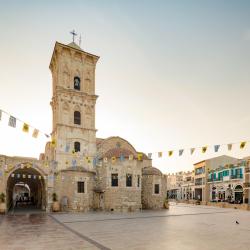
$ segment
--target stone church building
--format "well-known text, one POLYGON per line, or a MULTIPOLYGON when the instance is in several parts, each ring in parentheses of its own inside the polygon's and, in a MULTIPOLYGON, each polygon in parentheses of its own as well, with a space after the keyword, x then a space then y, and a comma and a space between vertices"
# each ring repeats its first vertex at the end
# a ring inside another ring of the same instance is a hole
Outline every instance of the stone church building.
POLYGON ((45 153, 41 154, 39 160, 33 158, 0 156, 0 192, 6 193, 6 202, 7 210, 14 206, 13 198, 15 190, 22 190, 27 189, 37 207, 47 211, 51 211, 53 193, 57 194, 58 201, 64 206, 66 202, 68 210, 82 211, 95 210, 118 211, 134 211, 142 209, 158 209, 163 208, 167 191, 166 178, 160 171, 152 166, 152 161, 143 153, 138 151, 127 141, 120 137, 96 138, 95 115, 95 106, 98 97, 95 93, 95 70, 99 57, 84 51, 74 42, 67 45, 56 42, 49 67, 51 71, 53 90, 51 103, 53 118, 53 126, 51 136, 52 140, 46 144, 45 153))

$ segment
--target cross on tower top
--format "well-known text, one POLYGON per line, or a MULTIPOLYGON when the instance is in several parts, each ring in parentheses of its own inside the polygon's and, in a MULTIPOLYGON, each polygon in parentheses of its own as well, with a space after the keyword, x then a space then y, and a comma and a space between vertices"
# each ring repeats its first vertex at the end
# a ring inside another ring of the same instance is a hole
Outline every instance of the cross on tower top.
POLYGON ((74 41, 75 36, 77 36, 77 32, 76 34, 75 30, 74 30, 70 32, 72 34, 73 38, 73 43, 74 41))

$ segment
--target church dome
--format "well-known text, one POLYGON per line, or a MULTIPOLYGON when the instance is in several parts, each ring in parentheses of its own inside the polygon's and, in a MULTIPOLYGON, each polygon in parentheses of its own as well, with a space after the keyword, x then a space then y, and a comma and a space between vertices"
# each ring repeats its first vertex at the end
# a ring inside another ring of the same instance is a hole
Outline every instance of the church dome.
POLYGON ((158 169, 154 167, 146 167, 142 169, 142 174, 145 175, 157 175, 161 176, 162 174, 162 172, 158 169))
POLYGON ((68 46, 78 50, 83 50, 74 42, 70 42, 72 43, 68 44, 68 46))

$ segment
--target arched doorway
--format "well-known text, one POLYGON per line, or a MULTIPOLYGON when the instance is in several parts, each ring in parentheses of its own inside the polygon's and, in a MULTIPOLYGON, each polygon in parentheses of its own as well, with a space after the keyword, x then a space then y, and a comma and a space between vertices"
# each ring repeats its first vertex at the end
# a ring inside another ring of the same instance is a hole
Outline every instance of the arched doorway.
POLYGON ((243 203, 243 187, 241 185, 237 185, 234 190, 234 199, 236 203, 243 203))
POLYGON ((30 167, 33 165, 25 163, 27 164, 20 164, 14 168, 14 169, 9 175, 7 181, 6 191, 6 195, 7 209, 15 212, 20 211, 34 209, 46 210, 46 194, 45 181, 43 173, 35 167, 30 167))

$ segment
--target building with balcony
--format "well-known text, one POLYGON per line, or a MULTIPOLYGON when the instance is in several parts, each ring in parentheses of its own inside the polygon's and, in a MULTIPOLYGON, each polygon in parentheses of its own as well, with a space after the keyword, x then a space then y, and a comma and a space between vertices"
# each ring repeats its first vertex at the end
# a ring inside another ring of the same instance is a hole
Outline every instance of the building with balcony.
POLYGON ((210 187, 208 183, 209 171, 212 170, 216 169, 220 166, 224 166, 227 164, 237 164, 239 160, 235 158, 229 156, 223 155, 221 156, 215 157, 210 159, 204 160, 200 162, 194 164, 194 186, 195 184, 194 191, 194 199, 199 200, 204 202, 208 202, 210 197, 210 187))
POLYGON ((228 164, 224 166, 219 166, 218 168, 210 170, 209 171, 207 182, 209 186, 209 201, 219 201, 217 202, 226 201, 232 203, 243 203, 243 193, 244 173, 246 164, 246 160, 239 160, 238 164, 228 164))

